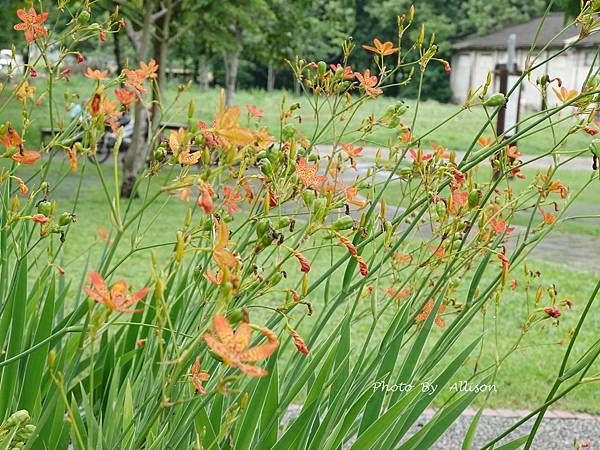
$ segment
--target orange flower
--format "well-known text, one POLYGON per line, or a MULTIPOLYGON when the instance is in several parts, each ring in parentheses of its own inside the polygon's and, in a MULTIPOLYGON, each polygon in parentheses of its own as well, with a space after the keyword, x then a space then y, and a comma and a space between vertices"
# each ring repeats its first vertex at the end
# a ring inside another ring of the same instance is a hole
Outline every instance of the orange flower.
POLYGON ((412 257, 410 254, 392 253, 392 258, 396 261, 403 264, 410 264, 412 261, 412 257))
POLYGON ((422 148, 417 150, 413 148, 409 148, 409 156, 415 161, 419 162, 423 162, 428 160, 432 158, 434 155, 433 153, 427 154, 423 154, 422 148))
POLYGON ((179 163, 183 165, 192 165, 197 164, 200 159, 202 155, 201 151, 190 152, 190 147, 186 146, 177 156, 179 163))
POLYGON ((9 126, 7 130, 4 134, 0 136, 0 143, 6 148, 19 148, 23 145, 23 141, 16 130, 9 126))
POLYGON ((230 268, 236 267, 238 261, 232 253, 226 248, 230 244, 229 237, 229 233, 226 224, 224 220, 219 221, 214 217, 214 221, 216 229, 216 242, 213 249, 213 259, 219 268, 224 271, 230 268))
POLYGON ((493 138, 489 136, 485 137, 484 136, 480 136, 477 141, 478 145, 483 148, 489 147, 493 142, 494 140, 493 138))
POLYGON ((40 157, 40 152, 32 150, 23 150, 11 156, 12 159, 18 163, 27 165, 34 164, 40 157))
POLYGON ((301 181, 305 186, 314 188, 319 189, 327 180, 327 176, 317 176, 316 174, 319 168, 316 162, 313 165, 309 166, 305 157, 301 157, 295 165, 296 172, 298 176, 301 181))
POLYGON ((255 105, 244 104, 248 112, 251 116, 255 118, 260 119, 264 117, 264 111, 255 105))
POLYGON ((360 208, 362 208, 367 205, 366 201, 357 200, 356 197, 359 196, 357 187, 352 187, 344 189, 344 194, 346 198, 347 203, 354 205, 360 208))
POLYGON ((294 256, 296 257, 300 264, 302 272, 307 273, 311 270, 310 265, 308 261, 304 255, 298 251, 294 251, 294 256))
POLYGON ((36 214, 32 216, 31 217, 31 218, 34 222, 39 223, 43 225, 49 223, 50 221, 50 219, 46 216, 43 214, 36 214))
POLYGON ((75 172, 76 170, 77 172, 78 165, 78 161, 77 159, 75 150, 71 147, 66 147, 65 150, 66 151, 69 158, 71 171, 75 172))
POLYGON ((241 208, 235 203, 241 198, 240 194, 236 192, 228 186, 223 187, 224 194, 224 198, 223 203, 227 208, 228 214, 231 216, 233 212, 241 211, 241 208))
POLYGON ((556 216, 552 213, 546 211, 542 208, 540 208, 540 211, 543 217, 544 224, 548 225, 552 225, 555 221, 556 220, 556 216))
MULTIPOLYGON (((548 193, 554 192, 558 192, 563 199, 567 198, 568 196, 568 189, 558 180, 555 180, 551 181, 547 188, 548 193)), ((542 181, 546 182, 547 178, 546 176, 542 175, 542 181)))
POLYGON ((390 41, 386 41, 385 43, 381 43, 380 39, 375 38, 373 41, 375 47, 367 45, 362 45, 363 48, 367 50, 377 54, 383 57, 389 55, 393 54, 399 51, 399 48, 394 48, 394 44, 390 41))
POLYGON ((309 350, 306 344, 296 330, 289 328, 290 334, 293 339, 295 345, 299 352, 304 353, 302 354, 307 355, 309 354, 309 350))
POLYGON ((445 147, 432 143, 431 142, 431 146, 435 153, 439 158, 445 159, 449 159, 451 155, 451 152, 446 149, 445 147))
MULTIPOLYGON (((435 305, 434 299, 430 299, 426 304, 420 313, 417 315, 416 319, 418 322, 422 322, 426 320, 429 316, 433 309, 435 305)), ((442 303, 439 307, 436 316, 434 320, 435 324, 440 328, 445 328, 445 321, 439 316, 445 311, 446 305, 442 303)))
POLYGON ((24 31, 26 40, 29 43, 33 42, 36 38, 47 35, 47 30, 41 24, 47 20, 48 16, 48 12, 42 12, 38 15, 32 6, 28 11, 21 9, 17 9, 17 16, 22 22, 13 26, 14 30, 20 31, 24 31))
POLYGON ((277 348, 279 344, 278 340, 275 334, 267 328, 261 328, 260 332, 267 338, 267 342, 248 349, 252 332, 251 326, 246 322, 242 322, 234 333, 229 321, 222 315, 217 314, 213 321, 214 333, 205 333, 204 339, 210 349, 222 358, 224 363, 230 366, 238 369, 251 376, 261 377, 268 375, 267 371, 253 365, 247 364, 249 362, 255 362, 265 359, 273 353, 277 348))
POLYGON ((357 79, 367 95, 372 98, 379 94, 383 93, 382 89, 376 87, 378 82, 377 76, 370 74, 370 70, 366 69, 363 74, 356 72, 354 74, 357 79))
POLYGON ((25 183, 21 178, 15 176, 11 176, 11 178, 15 180, 15 181, 19 187, 19 194, 22 195, 26 195, 29 191, 29 189, 25 183))
POLYGON ((490 219, 489 223, 496 233, 497 233, 501 234, 505 232, 510 234, 513 230, 514 232, 515 227, 508 227, 506 222, 503 220, 498 220, 491 218, 493 219, 490 219))
POLYGON ((364 148, 364 146, 355 147, 353 144, 341 144, 342 149, 351 157, 356 157, 360 155, 364 148))
POLYGON ((136 97, 135 92, 129 91, 128 90, 123 88, 124 89, 115 89, 114 92, 118 100, 123 106, 128 107, 133 103, 136 101, 136 97))
POLYGON ((213 202, 212 197, 215 193, 211 186, 207 183, 201 182, 200 187, 200 194, 197 200, 197 204, 203 209, 206 214, 211 214, 213 207, 213 202))
POLYGON ((212 270, 208 269, 207 269, 203 276, 206 280, 216 285, 220 285, 222 284, 223 274, 224 273, 220 272, 219 273, 215 275, 215 274, 212 270))
POLYGON ((255 134, 249 129, 239 127, 240 108, 236 106, 229 108, 225 108, 225 102, 224 91, 221 91, 220 104, 217 114, 214 121, 213 129, 209 132, 203 132, 204 136, 214 134, 219 138, 220 142, 226 149, 230 149, 236 146, 244 146, 252 144, 255 140, 255 134))
POLYGON ((181 201, 185 202, 189 202, 189 197, 192 195, 193 191, 191 188, 187 187, 183 188, 181 188, 176 190, 175 192, 171 194, 181 201))
POLYGON ((553 88, 553 90, 558 99, 563 103, 566 103, 578 96, 578 91, 574 89, 570 90, 569 90, 563 86, 564 87, 560 87, 560 90, 553 88))
POLYGON ((149 292, 149 288, 144 288, 126 297, 128 286, 123 280, 118 280, 109 290, 106 285, 105 281, 99 273, 94 271, 89 274, 89 278, 92 285, 91 287, 85 286, 83 288, 86 293, 95 301, 104 305, 111 310, 124 313, 132 313, 142 311, 143 309, 130 309, 128 308, 143 299, 149 292))
POLYGON ((394 287, 390 287, 385 290, 385 295, 390 298, 394 301, 399 301, 400 299, 408 297, 410 294, 410 290, 409 288, 405 288, 399 291, 398 290, 393 288, 394 287))
POLYGON ((159 67, 155 60, 151 59, 148 64, 147 64, 142 61, 140 61, 138 70, 139 74, 146 78, 157 78, 158 74, 157 73, 159 67))
POLYGON ((196 357, 195 361, 191 369, 191 380, 194 387, 196 391, 202 394, 206 394, 206 390, 204 388, 201 383, 209 380, 210 376, 207 372, 201 370, 200 365, 201 361, 200 357, 196 357))
POLYGON ((501 260, 502 264, 502 284, 504 285, 506 282, 510 265, 510 261, 505 255, 500 253, 501 254, 497 254, 498 258, 501 260))
POLYGON ((99 70, 94 70, 89 67, 88 67, 85 72, 85 76, 93 80, 98 81, 104 81, 109 80, 108 71, 108 70, 101 71, 99 70))
POLYGON ((350 79, 354 78, 354 74, 350 65, 345 67, 340 64, 334 65, 335 64, 330 64, 330 68, 335 74, 338 70, 343 69, 343 78, 346 79, 350 79))
POLYGON ((518 159, 518 158, 523 156, 523 153, 519 152, 516 146, 508 146, 507 152, 507 156, 510 158, 514 159, 518 159))

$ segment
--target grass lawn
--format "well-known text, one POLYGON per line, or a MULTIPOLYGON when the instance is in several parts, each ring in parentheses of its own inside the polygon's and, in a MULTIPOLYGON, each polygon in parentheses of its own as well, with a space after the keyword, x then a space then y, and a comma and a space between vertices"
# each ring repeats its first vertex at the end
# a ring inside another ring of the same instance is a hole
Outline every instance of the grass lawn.
MULTIPOLYGON (((544 329, 536 328, 525 337, 522 348, 510 357, 502 366, 496 381, 498 392, 491 396, 488 406, 495 407, 529 408, 542 402, 552 381, 552 377, 565 349, 564 345, 557 344, 575 324, 599 274, 573 271, 567 267, 529 259, 529 269, 542 272, 541 285, 546 289, 555 284, 560 298, 571 298, 575 309, 563 311, 560 327, 553 327, 548 320, 544 329)), ((93 268, 101 254, 104 243, 98 237, 97 227, 111 228, 107 205, 94 167, 87 162, 77 214, 78 220, 69 231, 63 259, 59 263, 65 268, 70 280, 77 281, 93 268)), ((497 351, 501 354, 512 345, 520 332, 520 327, 526 316, 525 305, 526 293, 521 287, 513 292, 508 290, 495 309, 491 302, 486 313, 486 334, 482 348, 481 365, 485 366, 494 360, 497 351), (496 329, 494 315, 499 318, 496 329)), ((153 249, 163 265, 170 258, 176 231, 183 223, 186 206, 176 199, 166 195, 146 213, 138 234, 134 236, 130 233, 121 243, 121 248, 114 262, 127 254, 131 239, 138 239, 138 246, 160 243, 167 245, 153 249)), ((135 254, 116 270, 116 276, 122 277, 137 288, 146 282, 150 265, 150 256, 148 250, 135 254)), ((600 413, 600 403, 591 400, 597 393, 597 385, 588 385, 576 391, 556 406, 558 408, 600 413)), ((58 202, 58 211, 70 208, 73 194, 79 182, 79 173, 69 173, 51 197, 58 202)), ((366 299, 358 314, 353 336, 356 351, 371 325, 370 303, 366 299)), ((595 307, 580 338, 578 349, 590 344, 597 338, 597 330, 600 325, 600 309, 595 307)), ((482 332, 483 313, 465 331, 455 349, 460 349, 462 343, 470 342, 482 332)), ((390 305, 387 297, 379 295, 380 308, 389 307, 377 328, 379 335, 387 328, 385 322, 391 318, 395 305, 390 305)), ((312 267, 327 267, 330 263, 329 250, 306 256, 316 258, 311 262, 312 267)), ((66 169, 67 161, 52 162, 49 179, 52 184, 66 169)), ((315 317, 304 319, 307 326, 324 307, 321 288, 311 300, 315 309, 315 317)), ((285 282, 287 286, 295 286, 301 278, 295 263, 288 271, 289 277, 285 282)), ((332 293, 338 291, 344 267, 332 277, 332 293)), ((523 267, 515 267, 511 276, 523 283, 523 267)), ((474 356, 461 374, 465 379, 471 374, 474 356)), ((105 177, 110 180, 112 167, 101 166, 105 177)), ((30 168, 24 166, 19 169, 20 174, 26 174, 30 168)), ((151 188, 165 180, 159 177, 153 183, 151 188)), ((459 299, 466 294, 464 290, 457 293, 459 299)), ((494 267, 490 269, 490 276, 498 269, 494 267)), ((133 204, 140 204, 143 200, 135 199, 133 204)), ((273 298, 273 306, 281 301, 273 298)), ((445 318, 452 321, 452 312, 445 318)), ((253 312, 258 321, 261 314, 253 312)))
MULTIPOLYGON (((280 92, 268 93, 264 91, 241 91, 236 94, 235 103, 241 105, 244 114, 243 104, 254 104, 265 111, 263 122, 276 137, 279 129, 279 121, 282 96, 286 96, 288 106, 296 102, 300 103, 301 122, 298 127, 310 138, 315 124, 312 111, 305 97, 296 97, 290 93, 280 92)), ((423 142, 426 147, 431 141, 453 150, 465 150, 471 143, 472 138, 487 121, 484 111, 479 107, 472 110, 465 110, 457 117, 437 130, 423 142)), ((196 118, 211 121, 219 101, 219 92, 216 88, 202 93, 198 86, 193 85, 182 95, 183 101, 179 101, 176 109, 169 110, 165 115, 167 121, 185 122, 188 101, 194 99, 196 106, 196 118)), ((64 112, 63 117, 68 117, 64 106, 72 101, 82 101, 90 97, 93 87, 92 81, 78 75, 70 83, 60 82, 56 85, 54 94, 56 111, 64 112)), ((427 101, 420 104, 415 130, 416 135, 423 134, 460 109, 457 105, 443 104, 433 101, 427 101)), ((400 100, 404 100, 409 107, 409 111, 405 116, 405 123, 410 125, 415 105, 414 101, 401 98, 382 97, 376 102, 368 102, 352 120, 347 130, 355 130, 365 118, 372 114, 377 118, 382 115, 386 107, 400 100)), ((30 118, 31 124, 26 137, 28 145, 33 148, 39 146, 40 128, 48 126, 47 117, 48 97, 46 95, 39 107, 33 107, 30 118)), ((537 154, 549 151, 553 146, 552 132, 549 128, 533 136, 522 139, 519 143, 521 151, 528 154, 537 154)), ((397 132, 378 127, 365 144, 374 145, 385 145, 391 139, 396 140, 397 132)), ((564 150, 585 149, 589 143, 589 136, 580 133, 570 137, 564 146, 564 150)), ((14 125, 21 124, 20 108, 13 108, 9 106, 0 112, 0 123, 9 120, 14 125)), ((166 100, 165 105, 169 105, 176 94, 178 86, 171 82, 166 89, 166 100)), ((557 125, 558 136, 576 122, 572 119, 566 119, 564 123, 557 125)), ((330 114, 325 107, 321 112, 321 123, 325 123, 330 114)), ((9 93, 6 88, 0 96, 0 105, 9 93)), ((325 134, 321 143, 331 143, 331 136, 325 134)), ((357 137, 355 133, 347 137, 348 143, 357 137)), ((36 96, 42 93, 37 91, 36 96)), ((492 131, 485 133, 491 135, 492 131)))

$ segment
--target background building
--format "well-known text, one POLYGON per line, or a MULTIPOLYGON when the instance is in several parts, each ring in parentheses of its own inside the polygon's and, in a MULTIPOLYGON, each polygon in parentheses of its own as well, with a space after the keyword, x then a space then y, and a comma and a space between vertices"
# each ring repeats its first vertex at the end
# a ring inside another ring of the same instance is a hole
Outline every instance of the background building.
MULTIPOLYGON (((537 18, 525 23, 507 26, 482 36, 469 36, 454 42, 453 49, 451 84, 453 102, 461 103, 465 100, 469 89, 475 89, 485 83, 488 72, 496 69, 507 62, 507 40, 513 32, 516 36, 516 62, 518 70, 524 68, 527 56, 535 40, 533 55, 537 55, 541 50, 540 61, 572 42, 578 40, 580 28, 571 26, 556 39, 552 40, 565 26, 564 15, 560 13, 552 13, 546 18, 536 41, 535 37, 542 18, 537 18)), ((521 109, 538 110, 542 108, 542 99, 534 81, 540 76, 547 73, 551 78, 560 77, 565 87, 580 90, 600 44, 600 36, 596 34, 581 40, 574 48, 566 51, 532 73, 529 81, 523 85, 521 93, 521 109)), ((556 100, 554 95, 549 95, 548 101, 552 105, 556 100)), ((498 77, 494 76, 494 90, 498 89, 498 77)))

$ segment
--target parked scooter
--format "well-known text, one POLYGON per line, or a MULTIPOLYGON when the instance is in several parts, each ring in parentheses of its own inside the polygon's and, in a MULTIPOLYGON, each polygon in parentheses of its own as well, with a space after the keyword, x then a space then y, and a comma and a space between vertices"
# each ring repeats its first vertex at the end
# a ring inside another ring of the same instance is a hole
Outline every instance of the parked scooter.
MULTIPOLYGON (((112 153, 117 139, 117 133, 113 131, 110 125, 107 121, 105 124, 105 131, 98 143, 96 154, 96 158, 99 163, 102 163, 108 159, 112 153)), ((126 111, 117 119, 123 134, 119 152, 125 154, 132 142, 134 127, 134 119, 126 111)))

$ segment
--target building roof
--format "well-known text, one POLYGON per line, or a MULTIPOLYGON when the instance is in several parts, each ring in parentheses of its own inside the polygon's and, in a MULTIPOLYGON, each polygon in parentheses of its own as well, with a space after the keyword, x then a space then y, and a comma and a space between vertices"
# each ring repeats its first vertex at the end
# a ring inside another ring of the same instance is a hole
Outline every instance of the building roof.
MULTIPOLYGON (((535 38, 536 33, 543 17, 539 17, 524 23, 505 26, 501 28, 484 35, 479 36, 473 35, 454 41, 453 50, 471 50, 475 49, 488 50, 506 49, 507 41, 509 36, 514 33, 516 36, 516 44, 517 48, 530 48, 535 38)), ((540 48, 546 45, 557 35, 558 35, 565 26, 564 13, 551 13, 546 18, 540 31, 536 44, 536 48, 540 48)), ((551 43, 548 48, 562 48, 568 43, 579 37, 580 27, 572 26, 551 43)), ((600 32, 587 37, 577 44, 578 47, 595 47, 600 45, 600 32)))

